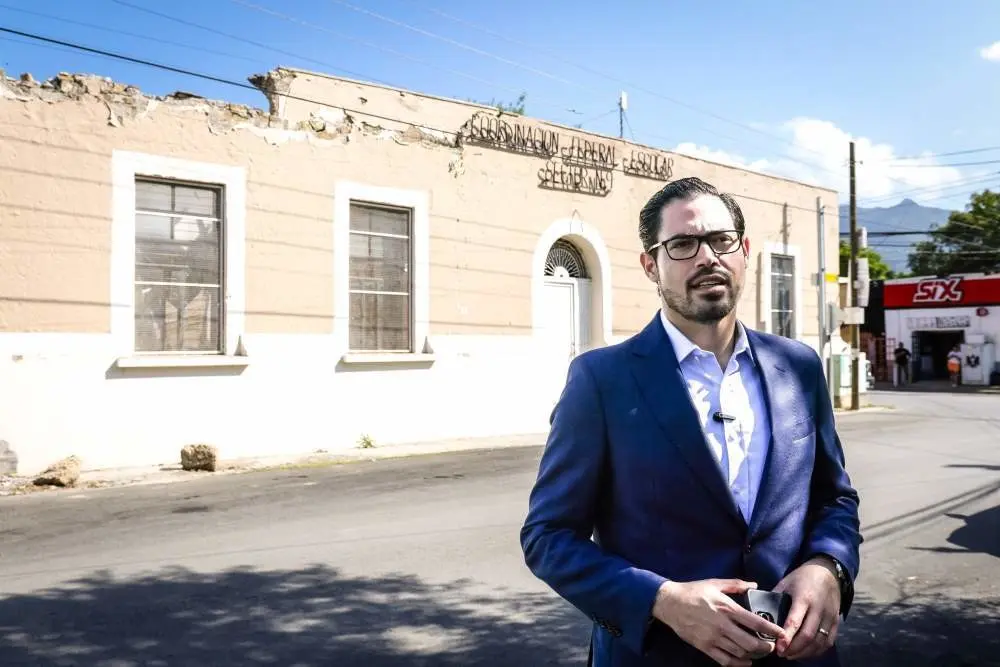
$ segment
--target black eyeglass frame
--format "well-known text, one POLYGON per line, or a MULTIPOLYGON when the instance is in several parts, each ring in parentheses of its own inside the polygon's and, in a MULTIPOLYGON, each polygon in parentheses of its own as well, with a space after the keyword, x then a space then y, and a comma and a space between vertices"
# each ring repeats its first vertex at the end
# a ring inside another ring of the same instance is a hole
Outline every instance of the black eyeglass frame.
POLYGON ((717 230, 701 235, 677 235, 663 240, 651 246, 646 252, 651 254, 660 247, 663 247, 669 258, 678 261, 690 259, 698 255, 700 251, 702 244, 708 242, 711 238, 721 234, 736 234, 736 239, 731 249, 723 252, 716 251, 714 247, 709 243, 709 247, 713 252, 717 256, 732 254, 738 251, 743 245, 744 231, 733 229, 731 230, 717 230), (678 257, 674 256, 670 251, 668 244, 680 240, 696 240, 697 244, 693 252, 689 255, 678 257))

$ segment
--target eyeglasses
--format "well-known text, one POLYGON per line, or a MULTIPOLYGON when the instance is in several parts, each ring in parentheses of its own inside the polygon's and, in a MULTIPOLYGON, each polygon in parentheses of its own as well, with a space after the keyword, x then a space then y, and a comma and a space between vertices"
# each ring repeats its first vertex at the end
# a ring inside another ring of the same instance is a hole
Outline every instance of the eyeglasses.
POLYGON ((678 260, 685 260, 696 256, 700 250, 702 243, 707 243, 716 255, 730 254, 737 251, 741 246, 743 232, 736 230, 726 230, 722 231, 715 231, 702 235, 678 235, 657 243, 650 247, 647 252, 651 254, 662 245, 671 259, 678 260))

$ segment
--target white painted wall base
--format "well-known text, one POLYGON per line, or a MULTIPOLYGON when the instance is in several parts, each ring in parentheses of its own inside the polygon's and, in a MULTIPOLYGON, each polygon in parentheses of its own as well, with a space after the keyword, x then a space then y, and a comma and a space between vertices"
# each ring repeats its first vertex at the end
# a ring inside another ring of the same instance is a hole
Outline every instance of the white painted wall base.
POLYGON ((379 444, 453 438, 543 432, 565 380, 568 359, 551 356, 529 336, 435 337, 433 365, 396 368, 366 365, 343 367, 329 336, 249 335, 245 340, 250 364, 244 369, 134 369, 123 372, 112 368, 116 357, 111 336, 0 334, 1 401, 0 438, 8 441, 20 457, 19 473, 31 475, 71 453, 80 456, 86 469, 175 463, 184 444, 205 442, 218 446, 223 458, 345 450, 354 447, 362 434, 368 434, 379 444))

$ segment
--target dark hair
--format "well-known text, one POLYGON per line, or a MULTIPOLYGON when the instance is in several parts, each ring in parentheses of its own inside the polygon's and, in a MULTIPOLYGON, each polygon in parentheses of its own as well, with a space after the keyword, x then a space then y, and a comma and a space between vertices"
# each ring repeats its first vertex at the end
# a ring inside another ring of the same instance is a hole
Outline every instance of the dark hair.
POLYGON ((656 244, 661 222, 661 213, 663 208, 674 201, 693 198, 698 195, 709 195, 718 197, 723 201, 733 220, 735 229, 742 232, 745 228, 745 221, 739 205, 731 195, 721 192, 714 186, 696 177, 687 177, 669 183, 651 196, 640 212, 639 217, 639 237, 644 251, 656 244))

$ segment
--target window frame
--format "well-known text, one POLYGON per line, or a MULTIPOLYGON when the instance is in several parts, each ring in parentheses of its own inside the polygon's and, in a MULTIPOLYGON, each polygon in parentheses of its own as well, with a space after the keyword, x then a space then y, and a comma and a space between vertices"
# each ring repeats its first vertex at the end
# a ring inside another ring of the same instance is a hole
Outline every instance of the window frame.
MULTIPOLYGON (((224 354, 227 323, 225 303, 226 286, 227 282, 225 262, 226 242, 225 236, 227 226, 226 222, 225 187, 221 185, 158 177, 153 178, 137 174, 134 180, 137 191, 140 183, 148 183, 215 192, 218 196, 215 220, 219 223, 218 258, 219 282, 218 286, 220 307, 218 317, 218 346, 216 350, 135 350, 136 355, 153 355, 164 356, 219 355, 224 354)), ((172 217, 167 212, 142 209, 135 205, 133 217, 143 214, 167 218, 172 217)), ((138 281, 133 274, 133 291, 138 283, 150 281, 138 281)), ((195 216, 205 220, 207 216, 195 216)), ((184 216, 182 212, 176 216, 184 216)))
POLYGON ((797 274, 795 258, 787 254, 771 253, 770 258, 771 289, 772 301, 769 315, 773 332, 792 339, 796 338, 797 334, 795 319, 796 307, 794 292, 795 283, 797 274), (788 294, 789 309, 785 310, 778 307, 774 302, 774 290, 776 282, 783 282, 788 294), (787 319, 791 335, 787 335, 779 331, 775 317, 781 317, 784 313, 788 315, 787 319), (790 266, 789 273, 775 273, 775 260, 786 260, 790 266))
MULTIPOLYGON (((413 209, 387 205, 383 203, 354 199, 349 202, 349 211, 352 215, 356 208, 362 208, 366 210, 378 210, 396 213, 406 213, 408 233, 405 237, 396 234, 380 233, 370 233, 349 229, 349 242, 355 235, 368 238, 377 237, 406 240, 408 265, 406 279, 407 317, 407 344, 405 349, 376 348, 368 349, 351 347, 350 338, 350 296, 354 294, 370 294, 392 296, 402 296, 403 292, 390 292, 378 290, 360 290, 352 288, 348 283, 349 300, 348 305, 348 353, 353 354, 379 354, 412 353, 414 349, 414 315, 413 311, 414 291, 414 281, 413 224, 414 214, 413 209)), ((352 259, 349 255, 349 264, 352 259)))
POLYGON ((761 249, 759 270, 761 275, 760 286, 760 329, 768 333, 777 334, 774 330, 774 305, 772 301, 772 256, 782 256, 792 259, 792 269, 791 302, 793 335, 790 339, 802 341, 806 339, 803 329, 803 297, 802 252, 797 245, 769 242, 761 249))
POLYGON ((245 326, 245 251, 246 173, 244 168, 127 151, 115 150, 112 155, 111 321, 111 330, 119 366, 157 366, 238 365, 246 363, 245 356, 240 355, 245 326), (221 351, 196 351, 140 352, 135 348, 135 245, 136 213, 135 196, 137 179, 220 189, 222 195, 220 202, 221 229, 220 240, 220 299, 223 304, 220 320, 221 351))
POLYGON ((405 361, 434 361, 428 337, 429 323, 429 195, 426 191, 375 186, 349 181, 340 181, 335 184, 334 202, 334 343, 343 363, 391 363, 405 361), (352 350, 350 346, 350 275, 351 208, 354 203, 358 205, 410 211, 409 243, 410 261, 410 342, 407 350, 352 350))

